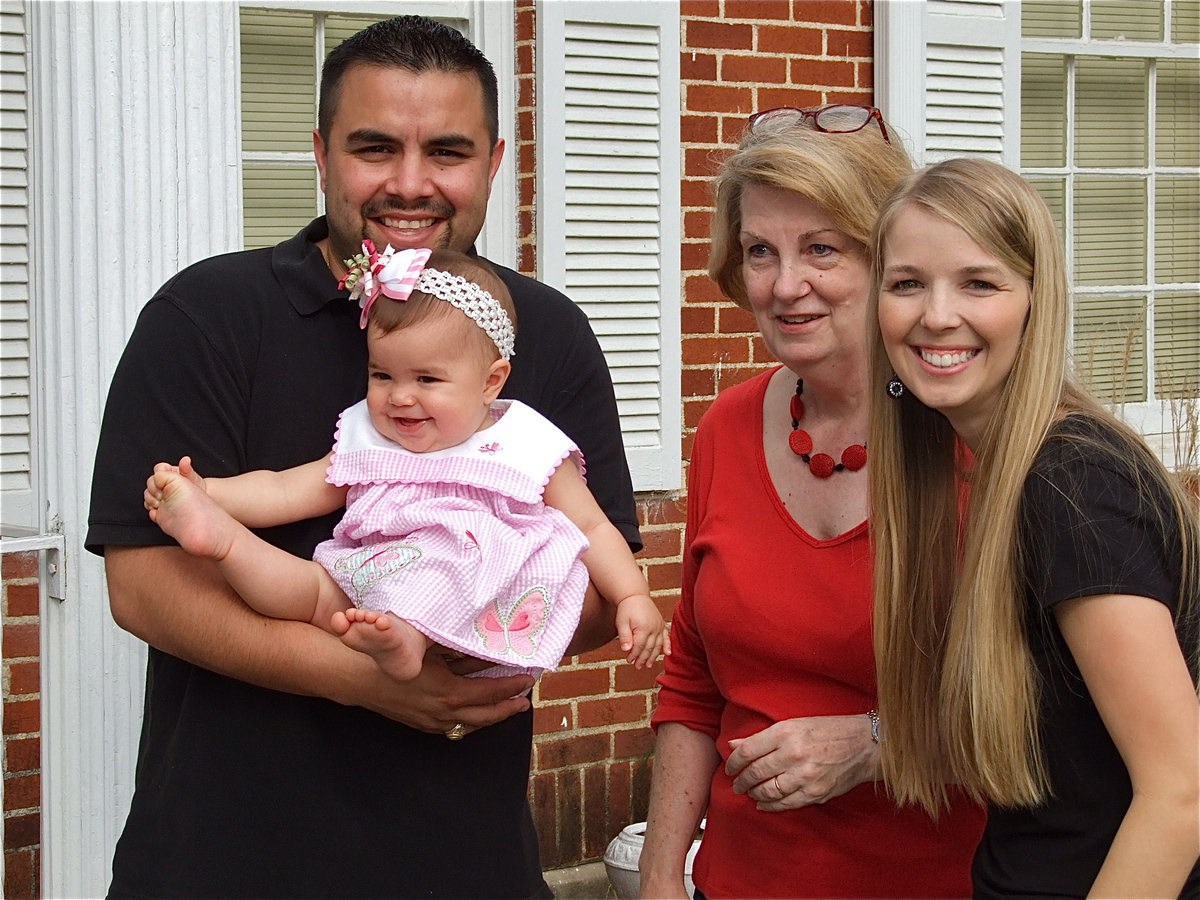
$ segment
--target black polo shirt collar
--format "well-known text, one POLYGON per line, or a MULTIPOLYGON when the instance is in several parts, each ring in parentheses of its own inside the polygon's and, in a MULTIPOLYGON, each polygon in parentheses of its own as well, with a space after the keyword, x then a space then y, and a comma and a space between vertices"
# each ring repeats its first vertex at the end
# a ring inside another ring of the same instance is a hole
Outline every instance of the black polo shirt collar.
POLYGON ((294 236, 273 248, 271 265, 274 275, 295 310, 305 316, 315 313, 333 300, 348 302, 349 291, 338 289, 337 282, 316 242, 328 236, 328 227, 325 216, 315 219, 294 236))

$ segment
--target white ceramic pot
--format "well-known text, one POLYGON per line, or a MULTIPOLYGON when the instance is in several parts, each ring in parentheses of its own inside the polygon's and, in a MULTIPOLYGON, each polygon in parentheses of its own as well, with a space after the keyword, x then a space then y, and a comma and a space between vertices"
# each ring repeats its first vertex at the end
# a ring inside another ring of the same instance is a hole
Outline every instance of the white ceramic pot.
MULTIPOLYGON (((620 900, 636 900, 639 893, 639 861, 645 839, 646 823, 640 822, 625 827, 610 843, 604 855, 605 867, 610 881, 620 900)), ((694 893, 694 887, 691 876, 693 861, 700 845, 700 837, 692 842, 685 861, 684 880, 689 897, 694 893)), ((701 832, 704 826, 702 821, 701 832)))

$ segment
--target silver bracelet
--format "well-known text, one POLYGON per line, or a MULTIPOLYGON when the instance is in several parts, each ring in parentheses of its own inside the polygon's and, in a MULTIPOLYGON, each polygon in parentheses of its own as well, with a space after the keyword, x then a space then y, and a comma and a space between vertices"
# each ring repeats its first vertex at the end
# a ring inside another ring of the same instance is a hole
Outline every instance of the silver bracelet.
POLYGON ((881 741, 880 730, 880 718, 877 710, 872 709, 865 713, 870 723, 871 731, 871 737, 873 742, 878 743, 881 741))

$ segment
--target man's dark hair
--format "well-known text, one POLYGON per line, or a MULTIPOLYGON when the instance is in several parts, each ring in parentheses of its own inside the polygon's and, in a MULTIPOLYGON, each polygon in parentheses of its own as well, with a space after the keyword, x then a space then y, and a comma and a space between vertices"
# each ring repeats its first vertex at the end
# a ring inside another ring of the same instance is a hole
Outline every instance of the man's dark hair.
POLYGON ((342 80, 350 67, 360 65, 401 68, 417 74, 429 71, 475 74, 481 85, 489 136, 493 147, 498 139, 498 93, 496 77, 492 65, 474 45, 455 29, 423 16, 407 15, 375 23, 348 38, 328 54, 322 69, 318 124, 322 139, 328 143, 331 124, 338 102, 342 80))

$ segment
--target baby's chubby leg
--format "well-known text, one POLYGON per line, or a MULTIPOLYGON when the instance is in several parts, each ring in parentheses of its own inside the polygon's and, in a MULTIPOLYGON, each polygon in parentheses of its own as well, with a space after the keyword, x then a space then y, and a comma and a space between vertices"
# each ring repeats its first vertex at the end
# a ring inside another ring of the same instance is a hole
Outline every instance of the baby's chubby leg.
POLYGON ((201 486, 180 472, 178 468, 165 463, 159 463, 149 481, 143 498, 151 519, 167 534, 175 539, 185 551, 191 555, 221 561, 228 555, 236 535, 243 527, 211 499, 201 486))
POLYGON ((351 648, 371 655, 383 671, 396 680, 406 681, 414 678, 420 673, 426 651, 432 644, 431 640, 409 623, 393 614, 351 607, 333 614, 331 622, 333 631, 341 636, 342 641, 351 648))

